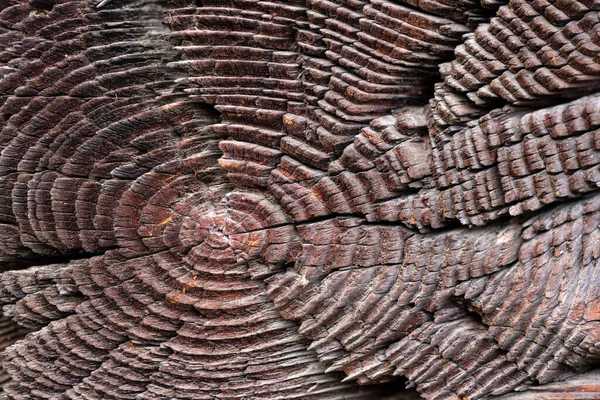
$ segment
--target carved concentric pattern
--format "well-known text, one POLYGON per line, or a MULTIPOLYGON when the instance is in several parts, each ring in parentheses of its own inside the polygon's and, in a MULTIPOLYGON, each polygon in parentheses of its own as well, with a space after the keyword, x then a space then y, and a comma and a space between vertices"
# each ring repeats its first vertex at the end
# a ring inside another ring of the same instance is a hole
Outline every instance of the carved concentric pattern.
POLYGON ((599 399, 600 391, 600 0, 0 0, 0 334, 2 399, 232 399, 511 399, 599 399))

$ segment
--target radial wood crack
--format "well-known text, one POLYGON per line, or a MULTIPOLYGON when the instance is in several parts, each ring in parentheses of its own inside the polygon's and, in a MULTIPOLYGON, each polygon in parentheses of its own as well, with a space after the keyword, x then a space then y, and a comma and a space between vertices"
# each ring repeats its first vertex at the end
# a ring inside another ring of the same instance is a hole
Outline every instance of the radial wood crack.
POLYGON ((2 399, 132 399, 136 400, 297 399, 318 400, 599 399, 600 387, 600 0, 0 0, 0 379, 2 399))

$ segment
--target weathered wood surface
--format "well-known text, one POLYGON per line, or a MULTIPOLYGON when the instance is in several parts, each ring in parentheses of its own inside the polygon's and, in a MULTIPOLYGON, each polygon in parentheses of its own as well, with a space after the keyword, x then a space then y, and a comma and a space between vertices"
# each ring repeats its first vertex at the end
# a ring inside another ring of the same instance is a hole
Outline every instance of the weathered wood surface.
POLYGON ((0 0, 0 290, 3 399, 415 399, 600 399, 600 129, 600 2, 596 0, 195 0, 110 0, 0 0))

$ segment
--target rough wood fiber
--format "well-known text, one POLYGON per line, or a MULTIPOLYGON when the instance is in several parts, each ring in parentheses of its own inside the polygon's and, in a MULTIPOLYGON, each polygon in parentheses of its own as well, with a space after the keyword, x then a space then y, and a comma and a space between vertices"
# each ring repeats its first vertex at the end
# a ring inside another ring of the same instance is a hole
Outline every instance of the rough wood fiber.
POLYGON ((600 109, 600 2, 589 0, 424 0, 163 0, 0 0, 0 334, 2 399, 330 399, 600 399, 600 109))

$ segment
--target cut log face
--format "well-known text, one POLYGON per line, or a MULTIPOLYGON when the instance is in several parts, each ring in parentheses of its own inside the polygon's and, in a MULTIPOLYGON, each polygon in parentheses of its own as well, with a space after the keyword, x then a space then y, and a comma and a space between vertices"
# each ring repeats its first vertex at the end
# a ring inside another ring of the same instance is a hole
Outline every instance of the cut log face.
POLYGON ((593 0, 539 1, 407 0, 0 0, 0 349, 2 397, 9 399, 330 399, 600 399, 600 2, 593 0))

